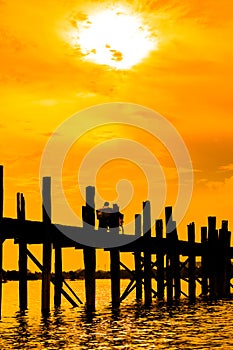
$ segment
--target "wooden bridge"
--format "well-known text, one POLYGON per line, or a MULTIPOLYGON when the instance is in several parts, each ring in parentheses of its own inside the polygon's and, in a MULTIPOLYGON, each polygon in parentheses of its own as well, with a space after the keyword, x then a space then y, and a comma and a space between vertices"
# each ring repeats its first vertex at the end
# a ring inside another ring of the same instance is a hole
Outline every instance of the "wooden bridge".
MULTIPOLYGON (((108 233, 120 238, 124 244, 107 249, 110 255, 111 287, 112 307, 117 309, 121 303, 135 288, 137 300, 144 298, 145 306, 151 305, 153 296, 160 300, 164 300, 165 296, 168 303, 179 300, 182 294, 189 298, 190 302, 194 302, 196 298, 196 283, 201 284, 201 295, 210 298, 225 298, 230 296, 231 278, 231 258, 233 258, 233 249, 230 245, 231 234, 228 230, 228 221, 222 221, 222 227, 217 230, 216 225, 216 217, 208 217, 208 227, 201 227, 201 243, 195 242, 195 223, 190 223, 187 227, 188 241, 179 240, 175 223, 172 218, 172 207, 165 207, 165 225, 161 219, 155 221, 155 237, 151 231, 152 224, 151 219, 150 201, 145 201, 143 205, 143 214, 135 214, 135 234, 119 234, 119 227, 112 228, 108 233), (120 252, 128 252, 134 255, 135 269, 131 270, 120 261, 120 252), (120 289, 120 268, 127 270, 131 277, 128 285, 121 296, 120 289), (201 263, 201 276, 196 276, 196 257, 200 257, 201 263), (181 289, 181 278, 188 282, 188 296, 181 289), (182 270, 185 266, 188 271, 188 277, 182 277, 182 270), (167 231, 168 223, 173 225, 172 233, 167 231), (156 279, 156 291, 152 286, 152 279, 156 279), (185 256, 185 262, 180 261, 181 256, 185 256)), ((91 312, 95 310, 95 281, 96 259, 96 248, 80 244, 78 238, 74 241, 62 233, 64 228, 75 234, 77 238, 87 233, 92 235, 93 239, 106 235, 103 229, 95 230, 95 219, 94 188, 90 186, 86 188, 86 205, 82 208, 83 222, 83 227, 75 227, 56 224, 51 223, 51 178, 47 177, 43 178, 42 201, 43 218, 41 222, 26 220, 25 215, 25 201, 23 193, 17 193, 17 219, 3 217, 3 166, 0 166, 0 310, 2 302, 2 262, 3 242, 8 239, 13 239, 19 248, 19 307, 21 311, 26 310, 28 305, 27 280, 27 262, 29 257, 42 272, 41 309, 43 313, 48 313, 50 309, 50 284, 54 283, 54 305, 58 308, 61 304, 61 294, 75 307, 83 303, 77 295, 78 291, 73 291, 62 276, 62 248, 71 247, 83 250, 85 277, 86 309, 91 312), (42 262, 40 263, 30 251, 29 244, 39 244, 43 246, 42 262), (51 264, 52 248, 55 252, 55 271, 54 278, 51 277, 51 264), (68 288, 69 294, 63 288, 63 284, 68 288)))

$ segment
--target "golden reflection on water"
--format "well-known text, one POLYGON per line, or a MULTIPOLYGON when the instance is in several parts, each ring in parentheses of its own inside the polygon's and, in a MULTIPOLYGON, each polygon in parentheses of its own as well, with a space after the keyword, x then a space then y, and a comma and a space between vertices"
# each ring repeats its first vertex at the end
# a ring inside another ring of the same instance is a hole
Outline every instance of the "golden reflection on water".
MULTIPOLYGON (((40 281, 29 282, 29 291, 30 297, 29 310, 23 315, 17 312, 17 282, 9 282, 4 285, 3 304, 3 317, 0 323, 1 336, 0 341, 0 349, 106 349, 220 349, 233 349, 233 326, 232 317, 233 301, 221 301, 213 303, 200 302, 191 306, 185 299, 179 304, 169 308, 165 304, 158 306, 157 302, 148 310, 133 301, 133 295, 124 302, 119 312, 112 313, 109 306, 110 294, 110 281, 104 280, 97 280, 97 286, 98 293, 97 304, 98 311, 91 317, 86 314, 83 308, 71 308, 64 301, 62 309, 52 310, 49 317, 43 318, 40 314, 40 281)), ((70 282, 79 292, 79 297, 84 297, 83 281, 70 282)), ((127 281, 122 281, 122 287, 127 284, 127 281)))

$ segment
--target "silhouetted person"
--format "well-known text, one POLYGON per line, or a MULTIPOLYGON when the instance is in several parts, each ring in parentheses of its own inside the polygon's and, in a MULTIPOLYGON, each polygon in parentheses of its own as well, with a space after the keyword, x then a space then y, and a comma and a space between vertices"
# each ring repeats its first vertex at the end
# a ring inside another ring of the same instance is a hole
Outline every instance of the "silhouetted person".
POLYGON ((109 230, 110 226, 111 215, 113 211, 112 208, 109 207, 109 202, 105 202, 103 207, 97 210, 96 209, 97 217, 98 221, 99 219, 99 228, 107 228, 105 229, 109 230))

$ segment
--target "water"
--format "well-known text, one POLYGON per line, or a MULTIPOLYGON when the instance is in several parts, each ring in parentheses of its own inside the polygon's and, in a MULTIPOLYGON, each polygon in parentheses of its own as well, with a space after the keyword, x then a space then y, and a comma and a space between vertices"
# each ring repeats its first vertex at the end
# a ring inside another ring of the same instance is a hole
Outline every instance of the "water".
MULTIPOLYGON (((97 311, 92 319, 88 318, 83 308, 73 308, 63 299, 62 308, 58 310, 52 310, 49 318, 42 318, 40 312, 40 293, 41 281, 29 281, 29 309, 25 316, 18 314, 18 297, 17 292, 18 282, 9 282, 3 285, 3 316, 0 325, 1 336, 0 341, 0 349, 81 349, 85 350, 96 349, 200 349, 233 349, 233 313, 233 301, 221 301, 213 303, 200 302, 193 306, 189 305, 187 301, 183 300, 180 305, 169 308, 165 305, 159 307, 155 301, 150 310, 145 310, 143 306, 135 303, 133 294, 128 297, 122 305, 119 313, 113 314, 109 306, 110 294, 110 280, 97 280, 97 311)), ((84 281, 74 281, 69 284, 77 291, 82 300, 84 300, 84 281)), ((124 289, 128 281, 123 280, 121 285, 124 289)))

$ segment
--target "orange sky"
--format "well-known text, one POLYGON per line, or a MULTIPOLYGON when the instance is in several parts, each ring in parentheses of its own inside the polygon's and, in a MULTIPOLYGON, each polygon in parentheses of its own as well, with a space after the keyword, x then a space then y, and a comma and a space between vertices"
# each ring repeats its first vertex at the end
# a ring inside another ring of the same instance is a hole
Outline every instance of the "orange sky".
MULTIPOLYGON (((27 208, 27 219, 41 219, 41 202, 39 192, 39 168, 42 152, 51 134, 62 122, 75 113, 85 108, 101 103, 122 101, 139 104, 157 111, 168 119, 176 128, 184 140, 189 150, 194 170, 194 190, 191 204, 179 232, 180 238, 186 238, 185 225, 192 221, 197 222, 197 237, 199 238, 200 225, 206 225, 208 215, 217 215, 219 226, 222 219, 229 219, 230 229, 233 225, 232 196, 233 192, 232 119, 233 104, 232 100, 233 82, 233 49, 231 44, 233 28, 233 4, 231 0, 219 2, 210 0, 200 4, 198 0, 188 1, 65 1, 52 0, 41 3, 37 1, 26 0, 22 2, 2 0, 0 4, 0 88, 1 110, 0 128, 1 134, 1 162, 5 167, 5 200, 4 215, 16 217, 16 191, 25 193, 27 208), (157 43, 156 49, 150 52, 148 56, 130 69, 122 70, 88 61, 79 49, 72 44, 70 37, 92 14, 107 9, 118 11, 119 6, 140 17, 157 43)), ((169 191, 166 203, 173 204, 176 187, 172 174, 174 167, 169 155, 159 148, 153 148, 149 138, 142 133, 124 128, 111 130, 100 128, 95 131, 96 139, 88 135, 75 146, 68 156, 65 163, 64 176, 67 183, 67 195, 76 212, 83 203, 76 190, 72 191, 75 186, 75 178, 78 164, 73 161, 72 154, 80 150, 80 154, 91 148, 94 141, 98 142, 124 136, 142 143, 156 154, 167 178, 169 191)), ((126 211, 129 216, 140 209, 140 201, 146 199, 145 178, 131 163, 120 164, 127 177, 135 187, 137 195, 126 211), (133 177, 134 171, 138 176, 133 177)), ((114 170, 118 165, 111 164, 113 172, 107 167, 101 169, 99 178, 106 173, 111 179, 109 187, 99 180, 100 192, 114 201, 115 182, 119 181, 114 170)), ((16 248, 9 243, 5 243, 5 265, 8 269, 17 267, 16 248)), ((80 267, 79 254, 74 251, 64 254, 64 269, 80 267)), ((103 267, 105 257, 101 256, 98 263, 99 267, 103 267)))

